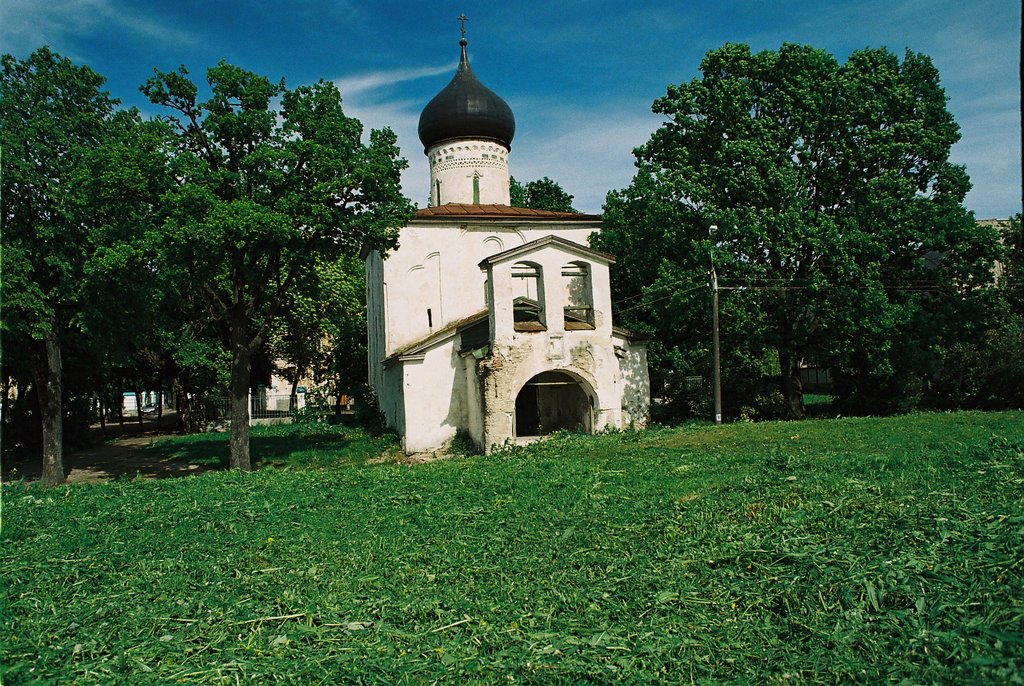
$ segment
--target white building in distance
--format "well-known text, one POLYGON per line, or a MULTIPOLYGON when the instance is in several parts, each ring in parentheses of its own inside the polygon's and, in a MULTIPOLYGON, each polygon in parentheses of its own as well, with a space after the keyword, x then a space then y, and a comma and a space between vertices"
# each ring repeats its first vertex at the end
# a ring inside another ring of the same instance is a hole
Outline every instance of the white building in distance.
POLYGON ((460 63, 453 79, 422 111, 418 131, 430 164, 431 205, 400 230, 399 247, 386 257, 375 250, 366 254, 369 379, 388 424, 399 432, 406 453, 436 450, 462 432, 483 450, 565 429, 587 431, 644 426, 648 418, 650 398, 645 344, 612 324, 609 271, 615 257, 589 248, 588 237, 601 229, 601 216, 510 207, 508 158, 516 124, 511 110, 503 100, 480 83, 470 68, 463 36, 460 63))

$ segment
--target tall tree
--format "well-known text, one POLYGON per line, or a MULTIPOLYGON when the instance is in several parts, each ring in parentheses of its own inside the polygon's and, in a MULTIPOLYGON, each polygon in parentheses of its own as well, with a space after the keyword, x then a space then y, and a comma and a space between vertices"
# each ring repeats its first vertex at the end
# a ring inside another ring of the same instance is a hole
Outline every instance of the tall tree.
POLYGON ((75 181, 89 152, 105 140, 117 102, 100 89, 105 79, 87 67, 77 65, 43 47, 22 61, 4 54, 0 76, 0 147, 3 151, 2 162, 2 275, 4 287, 3 332, 7 349, 16 346, 27 352, 42 423, 43 484, 52 485, 63 482, 64 384, 63 353, 70 337, 81 335, 83 310, 90 302, 84 289, 83 272, 94 247, 88 208, 75 197, 75 181))
POLYGON ((899 377, 900 354, 910 354, 906 341, 928 345, 924 299, 960 300, 988 281, 996 248, 994 232, 979 229, 961 203, 970 185, 963 169, 948 162, 950 148, 959 138, 959 129, 948 110, 937 72, 928 57, 908 52, 902 60, 884 49, 855 52, 844 65, 822 50, 790 44, 755 54, 745 45, 729 44, 707 54, 701 64, 702 77, 670 88, 652 109, 669 118, 637 152, 638 174, 629 190, 610 196, 609 219, 598 246, 616 253, 634 249, 622 263, 633 282, 625 292, 643 292, 652 306, 661 293, 678 307, 650 309, 660 331, 707 339, 694 325, 706 311, 698 290, 712 259, 726 292, 722 295, 729 325, 744 338, 754 360, 773 352, 786 416, 799 418, 804 413, 798 363, 811 357, 826 361, 860 393, 881 389, 899 377), (670 216, 668 224, 652 225, 650 217, 670 216), (645 220, 633 225, 630 215, 645 220))
MULTIPOLYGON (((88 206, 92 251, 83 273, 84 286, 102 306, 92 306, 82 312, 83 327, 96 351, 94 391, 111 387, 134 392, 159 388, 159 377, 171 352, 162 343, 164 283, 156 267, 156 237, 161 215, 161 198, 172 182, 168 169, 169 128, 160 121, 142 121, 137 111, 133 109, 115 114, 107 142, 87 152, 86 161, 73 184, 82 205, 88 206)), ((140 412, 136 419, 142 424, 140 412)))
POLYGON ((406 163, 398 155, 395 135, 388 129, 371 131, 368 144, 362 143, 362 124, 343 114, 341 96, 333 85, 324 81, 290 90, 261 76, 222 62, 207 71, 210 98, 198 102, 198 90, 185 69, 167 73, 157 72, 141 89, 151 101, 173 111, 165 119, 177 132, 177 152, 173 163, 178 186, 164 196, 167 214, 162 262, 181 274, 180 289, 200 292, 214 320, 221 324, 230 344, 230 467, 250 470, 248 408, 252 354, 263 345, 293 286, 316 268, 317 262, 356 253, 363 247, 387 250, 395 245, 398 227, 411 216, 411 204, 401 195, 399 175, 406 163))
POLYGON ((569 194, 556 182, 547 177, 522 184, 513 177, 510 177, 511 206, 542 210, 577 213, 577 210, 572 207, 573 196, 569 194))

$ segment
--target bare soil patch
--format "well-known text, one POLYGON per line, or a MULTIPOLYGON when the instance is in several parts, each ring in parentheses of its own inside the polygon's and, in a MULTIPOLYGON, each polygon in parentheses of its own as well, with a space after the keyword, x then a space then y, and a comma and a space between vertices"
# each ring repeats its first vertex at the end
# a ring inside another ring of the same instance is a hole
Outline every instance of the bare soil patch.
MULTIPOLYGON (((64 453, 64 463, 67 483, 99 483, 121 478, 165 478, 183 476, 209 471, 212 467, 175 460, 145 449, 155 441, 172 433, 167 427, 175 425, 175 416, 164 414, 162 421, 163 428, 158 429, 153 419, 147 419, 141 425, 135 420, 128 422, 123 426, 116 424, 107 425, 105 432, 98 424, 91 428, 92 447, 82 450, 64 453)), ((37 458, 12 462, 6 459, 2 465, 2 479, 5 484, 23 479, 28 482, 37 481, 41 474, 41 461, 37 458)))

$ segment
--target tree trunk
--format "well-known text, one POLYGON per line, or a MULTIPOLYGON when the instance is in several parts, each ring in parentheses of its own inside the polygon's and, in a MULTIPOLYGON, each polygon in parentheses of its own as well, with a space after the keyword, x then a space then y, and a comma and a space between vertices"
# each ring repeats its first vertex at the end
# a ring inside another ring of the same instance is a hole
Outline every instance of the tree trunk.
POLYGON ((50 332, 41 343, 41 350, 36 348, 32 357, 32 368, 42 424, 42 469, 41 482, 46 486, 54 486, 64 483, 63 446, 62 367, 60 346, 52 327, 50 332))
POLYGON ((137 418, 140 429, 140 433, 143 433, 144 428, 143 411, 143 392, 139 390, 136 390, 137 418))
POLYGON ((191 416, 191 407, 189 398, 181 381, 180 377, 176 376, 172 379, 171 385, 173 390, 175 404, 175 408, 177 415, 177 427, 178 431, 184 434, 190 433, 189 423, 191 416))
POLYGON ((232 353, 230 389, 230 451, 229 464, 230 468, 251 471, 249 448, 249 400, 251 361, 252 352, 248 338, 245 317, 233 316, 231 336, 232 340, 232 353))
POLYGON ((785 403, 786 415, 787 419, 802 419, 805 415, 805 409, 803 401, 803 390, 799 374, 798 361, 797 357, 791 353, 779 350, 779 362, 781 374, 781 390, 785 403))

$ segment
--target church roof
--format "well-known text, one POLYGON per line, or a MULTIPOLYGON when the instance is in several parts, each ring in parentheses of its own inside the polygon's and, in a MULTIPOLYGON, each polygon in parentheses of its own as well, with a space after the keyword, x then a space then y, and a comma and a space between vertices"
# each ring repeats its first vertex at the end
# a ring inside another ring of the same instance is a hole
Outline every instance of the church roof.
POLYGON ((381 363, 388 367, 397 361, 401 361, 405 358, 419 358, 432 346, 461 332, 472 326, 488 319, 489 312, 486 308, 471 315, 451 323, 436 331, 428 334, 404 346, 390 355, 381 363))
POLYGON ((430 101, 421 113, 418 129, 419 137, 426 151, 436 144, 452 139, 467 138, 495 140, 509 149, 515 132, 515 118, 507 103, 478 80, 470 67, 466 49, 467 41, 463 37, 460 41, 461 57, 456 73, 449 84, 430 101))
POLYGON ((562 212, 515 207, 506 205, 486 204, 479 205, 451 203, 439 206, 423 208, 417 211, 415 215, 416 219, 489 218, 513 218, 531 220, 559 220, 591 222, 602 220, 600 215, 562 212))

